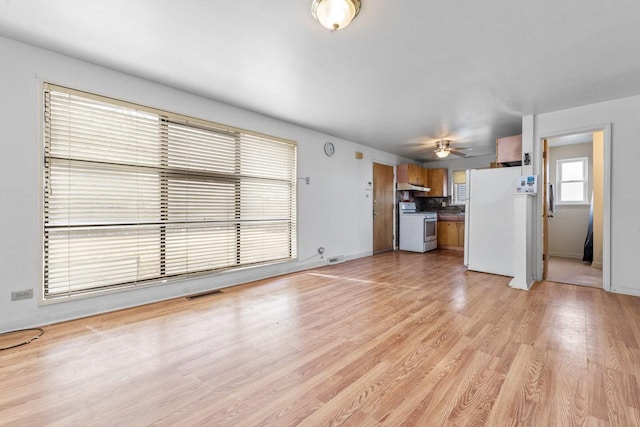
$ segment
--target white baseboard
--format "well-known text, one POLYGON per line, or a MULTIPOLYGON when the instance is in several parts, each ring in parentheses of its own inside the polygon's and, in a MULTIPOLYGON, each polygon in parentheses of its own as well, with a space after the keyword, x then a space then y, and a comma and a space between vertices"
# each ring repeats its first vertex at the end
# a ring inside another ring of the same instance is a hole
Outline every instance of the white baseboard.
POLYGON ((582 259, 583 255, 584 254, 568 253, 560 253, 562 252, 554 253, 550 252, 548 256, 554 257, 558 257, 576 259, 582 259))
POLYGON ((616 293, 635 296, 640 296, 640 289, 636 288, 624 287, 616 286, 612 286, 611 291, 611 292, 616 293))

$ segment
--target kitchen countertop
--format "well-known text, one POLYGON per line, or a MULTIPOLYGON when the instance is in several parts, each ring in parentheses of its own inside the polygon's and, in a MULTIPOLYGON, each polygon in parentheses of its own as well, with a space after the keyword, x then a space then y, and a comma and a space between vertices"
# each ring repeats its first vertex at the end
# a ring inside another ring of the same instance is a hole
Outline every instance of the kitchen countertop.
POLYGON ((438 215, 438 220, 440 221, 457 222, 461 222, 465 220, 465 214, 463 213, 447 212, 439 212, 438 215))

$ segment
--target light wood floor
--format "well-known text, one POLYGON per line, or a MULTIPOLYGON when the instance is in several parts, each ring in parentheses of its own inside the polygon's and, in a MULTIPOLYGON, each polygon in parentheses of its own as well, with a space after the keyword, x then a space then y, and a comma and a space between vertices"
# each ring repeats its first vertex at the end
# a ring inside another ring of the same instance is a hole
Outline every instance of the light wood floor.
POLYGON ((552 256, 549 259, 549 267, 547 275, 547 280, 555 282, 602 288, 603 284, 602 273, 601 269, 593 268, 579 259, 552 256))
POLYGON ((545 282, 536 284, 530 292, 508 288, 509 278, 465 271, 461 252, 436 251, 425 254, 389 253, 224 290, 222 294, 191 300, 179 299, 46 327, 44 336, 30 344, 0 353, 0 424, 33 426, 252 425, 341 425, 360 426, 513 425, 550 426, 597 425, 640 426, 640 298, 605 293, 598 289, 545 282))

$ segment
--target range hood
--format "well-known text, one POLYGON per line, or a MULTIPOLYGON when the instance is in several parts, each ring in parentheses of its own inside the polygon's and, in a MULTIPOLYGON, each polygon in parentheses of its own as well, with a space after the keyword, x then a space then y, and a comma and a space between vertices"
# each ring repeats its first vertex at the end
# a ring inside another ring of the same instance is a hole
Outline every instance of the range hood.
POLYGON ((431 189, 427 187, 422 187, 407 183, 398 183, 397 185, 397 189, 403 191, 414 191, 429 192, 431 189))

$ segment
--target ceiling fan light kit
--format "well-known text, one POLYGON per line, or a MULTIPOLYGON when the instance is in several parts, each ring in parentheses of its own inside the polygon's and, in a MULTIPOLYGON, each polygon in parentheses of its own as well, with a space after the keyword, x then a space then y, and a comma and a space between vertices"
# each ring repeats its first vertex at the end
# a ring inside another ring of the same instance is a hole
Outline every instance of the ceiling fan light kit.
POLYGON ((312 5, 312 15, 322 26, 333 31, 347 27, 359 12, 361 3, 360 0, 313 0, 312 5))
POLYGON ((449 150, 441 149, 437 149, 436 148, 435 153, 438 158, 445 158, 449 155, 450 151, 449 150))
POLYGON ((436 143, 436 147, 434 151, 437 157, 443 159, 441 158, 445 158, 450 154, 451 150, 449 146, 449 141, 447 140, 441 140, 436 143))
POLYGON ((449 140, 440 140, 436 142, 434 153, 439 159, 443 159, 449 156, 449 154, 453 154, 457 156, 463 158, 467 155, 458 150, 469 150, 472 148, 454 147, 452 148, 450 144, 452 142, 449 140))

